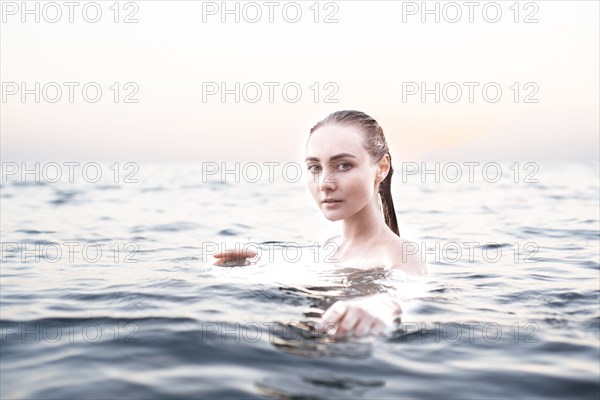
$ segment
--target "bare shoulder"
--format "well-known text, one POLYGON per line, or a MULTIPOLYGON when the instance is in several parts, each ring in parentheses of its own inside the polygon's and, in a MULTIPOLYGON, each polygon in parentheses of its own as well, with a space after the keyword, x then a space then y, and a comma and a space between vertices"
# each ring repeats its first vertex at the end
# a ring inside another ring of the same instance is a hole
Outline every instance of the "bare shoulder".
POLYGON ((427 270, 426 265, 423 261, 420 251, 420 247, 418 243, 399 237, 392 238, 392 254, 395 267, 399 267, 410 275, 422 276, 427 274, 427 270))

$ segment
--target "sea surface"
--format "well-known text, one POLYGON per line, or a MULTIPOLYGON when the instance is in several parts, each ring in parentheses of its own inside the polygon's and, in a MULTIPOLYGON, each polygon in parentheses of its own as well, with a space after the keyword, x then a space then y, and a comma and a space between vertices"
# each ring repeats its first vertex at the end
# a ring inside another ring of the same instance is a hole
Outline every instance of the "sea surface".
POLYGON ((165 398, 392 399, 404 398, 447 399, 565 398, 596 399, 600 396, 600 275, 599 164, 502 164, 497 182, 494 164, 483 173, 483 162, 467 177, 468 168, 460 163, 462 178, 456 181, 455 165, 441 164, 440 176, 422 174, 422 164, 397 166, 392 185, 401 235, 414 243, 428 264, 429 276, 416 280, 383 268, 349 269, 335 263, 323 241, 342 227, 325 219, 309 195, 303 175, 297 182, 293 168, 275 168, 272 180, 262 171, 258 181, 251 167, 223 179, 212 164, 93 164, 79 163, 68 177, 68 165, 39 164, 39 174, 23 174, 23 164, 3 164, 0 205, 2 254, 0 274, 0 394, 2 399, 142 399, 165 398), (323 311, 336 301, 384 292, 403 297, 406 312, 378 337, 337 339, 314 329, 323 311), (213 267, 213 251, 246 244, 261 249, 258 258, 245 267, 213 267))

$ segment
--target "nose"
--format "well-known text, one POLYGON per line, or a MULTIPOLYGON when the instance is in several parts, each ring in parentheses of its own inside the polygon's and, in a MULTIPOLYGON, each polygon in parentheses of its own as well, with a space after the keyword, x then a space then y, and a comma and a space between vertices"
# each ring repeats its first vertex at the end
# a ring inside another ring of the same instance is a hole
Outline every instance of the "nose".
POLYGON ((316 176, 315 179, 318 179, 318 186, 321 191, 327 191, 334 190, 338 181, 337 176, 336 178, 335 170, 333 166, 329 165, 324 168, 321 173, 316 176))

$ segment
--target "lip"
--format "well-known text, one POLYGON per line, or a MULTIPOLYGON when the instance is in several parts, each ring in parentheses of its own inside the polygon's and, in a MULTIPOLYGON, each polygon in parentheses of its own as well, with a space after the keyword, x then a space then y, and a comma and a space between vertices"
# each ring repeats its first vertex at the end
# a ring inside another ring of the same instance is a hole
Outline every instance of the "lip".
POLYGON ((323 201, 321 202, 322 206, 329 209, 332 208, 338 207, 341 205, 342 201, 340 200, 336 200, 328 199, 329 202, 325 201, 323 201))

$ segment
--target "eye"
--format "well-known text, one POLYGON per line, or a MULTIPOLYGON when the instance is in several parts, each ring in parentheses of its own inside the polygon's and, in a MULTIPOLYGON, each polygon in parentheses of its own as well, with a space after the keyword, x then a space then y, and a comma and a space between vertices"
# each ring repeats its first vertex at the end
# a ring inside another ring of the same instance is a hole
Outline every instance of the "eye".
POLYGON ((345 171, 346 170, 350 170, 348 169, 352 168, 352 165, 348 163, 342 163, 338 165, 338 168, 345 171))
POLYGON ((314 174, 319 172, 320 168, 319 166, 315 164, 316 165, 311 165, 307 167, 308 171, 309 171, 314 174))

